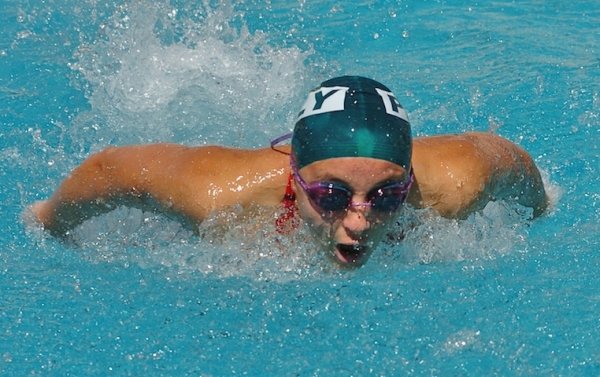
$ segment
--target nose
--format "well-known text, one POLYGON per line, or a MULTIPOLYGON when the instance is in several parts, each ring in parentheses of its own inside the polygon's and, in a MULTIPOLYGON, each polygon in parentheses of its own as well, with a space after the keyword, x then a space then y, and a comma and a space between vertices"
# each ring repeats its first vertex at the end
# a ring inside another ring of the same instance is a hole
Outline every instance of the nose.
POLYGON ((342 224, 347 231, 351 234, 358 235, 370 228, 370 223, 367 217, 365 212, 369 208, 362 206, 353 206, 348 209, 343 219, 342 224))

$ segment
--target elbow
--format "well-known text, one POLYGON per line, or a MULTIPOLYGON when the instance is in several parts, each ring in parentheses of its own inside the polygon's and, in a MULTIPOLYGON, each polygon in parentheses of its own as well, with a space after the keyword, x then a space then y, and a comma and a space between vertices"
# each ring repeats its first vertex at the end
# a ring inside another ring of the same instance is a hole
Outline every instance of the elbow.
POLYGON ((86 201, 101 199, 105 199, 107 194, 111 193, 113 189, 116 174, 118 174, 117 168, 118 164, 115 158, 115 152, 116 148, 108 148, 91 156, 72 172, 69 178, 66 179, 61 188, 61 201, 71 202, 86 201))
POLYGON ((106 175, 111 173, 114 169, 116 165, 116 155, 118 148, 110 147, 103 150, 92 155, 86 159, 78 169, 82 170, 96 177, 102 177, 106 175))
POLYGON ((549 197, 544 185, 541 175, 539 171, 532 162, 529 173, 526 177, 525 182, 525 197, 528 203, 523 205, 533 208, 533 217, 539 217, 546 211, 549 206, 549 197))

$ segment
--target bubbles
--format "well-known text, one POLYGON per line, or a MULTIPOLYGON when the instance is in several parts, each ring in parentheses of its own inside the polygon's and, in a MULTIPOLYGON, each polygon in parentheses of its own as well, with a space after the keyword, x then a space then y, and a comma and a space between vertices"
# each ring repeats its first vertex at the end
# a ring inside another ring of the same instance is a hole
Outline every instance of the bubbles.
POLYGON ((488 203, 483 210, 473 213, 466 220, 449 219, 441 217, 432 210, 427 209, 421 210, 406 208, 401 220, 394 230, 392 234, 405 234, 404 239, 392 246, 384 247, 382 254, 386 261, 395 260, 405 264, 420 263, 436 263, 468 260, 487 259, 517 251, 526 251, 527 245, 526 241, 528 225, 532 217, 532 209, 515 204, 500 201, 488 203))
POLYGON ((491 202, 481 211, 473 214, 464 220, 445 219, 429 210, 406 209, 397 226, 390 231, 390 238, 398 238, 378 248, 364 267, 355 271, 342 271, 326 256, 326 252, 314 241, 307 228, 303 227, 289 234, 279 234, 275 228, 276 211, 258 207, 243 209, 237 206, 213 214, 196 228, 186 228, 178 222, 163 216, 131 208, 121 207, 110 213, 90 219, 71 232, 69 239, 83 258, 93 263, 114 263, 126 266, 133 264, 146 268, 163 270, 167 279, 188 279, 204 275, 215 277, 243 277, 258 281, 283 281, 331 279, 333 275, 352 273, 381 273, 382 268, 387 271, 397 271, 413 264, 448 263, 459 261, 489 259, 512 252, 525 252, 528 227, 532 214, 531 209, 503 202, 491 202))
POLYGON ((268 35, 260 31, 250 33, 245 25, 234 27, 229 24, 240 16, 231 7, 223 4, 215 9, 207 5, 194 13, 180 11, 165 3, 147 4, 133 3, 123 5, 101 28, 104 37, 79 48, 71 66, 87 83, 88 95, 93 111, 81 115, 74 124, 82 131, 105 135, 104 139, 113 143, 160 141, 168 140, 189 143, 221 143, 251 146, 265 142, 271 135, 289 128, 305 73, 304 62, 308 54, 296 47, 276 48, 271 45, 268 35), (90 129, 89 124, 102 124, 99 130, 90 129))
MULTIPOLYGON (((109 213, 88 220, 69 233, 69 241, 82 256, 92 263, 108 263, 128 266, 133 264, 149 269, 163 269, 168 279, 187 279, 199 274, 222 277, 246 277, 259 281, 285 281, 321 277, 327 272, 335 274, 335 268, 314 243, 305 228, 291 235, 281 235, 275 231, 274 213, 272 209, 254 208, 245 210, 236 206, 213 214, 196 228, 186 228, 178 222, 165 216, 142 211, 134 208, 120 207, 109 213)), ((38 237, 44 236, 39 232, 38 237)))
POLYGON ((480 331, 476 330, 463 330, 451 335, 444 343, 443 348, 448 354, 452 354, 463 351, 468 350, 474 346, 479 341, 480 335, 480 331))

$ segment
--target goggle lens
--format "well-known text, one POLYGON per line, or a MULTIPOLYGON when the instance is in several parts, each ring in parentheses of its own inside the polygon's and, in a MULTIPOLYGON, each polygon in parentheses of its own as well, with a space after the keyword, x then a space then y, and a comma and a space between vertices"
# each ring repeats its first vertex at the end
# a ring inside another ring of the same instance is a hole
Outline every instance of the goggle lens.
POLYGON ((368 206, 373 210, 382 213, 390 213, 396 211, 401 204, 405 201, 408 189, 407 184, 394 183, 375 189, 368 193, 366 203, 352 203, 353 192, 340 184, 324 182, 319 182, 309 185, 304 188, 308 195, 313 205, 322 212, 331 214, 345 211, 350 207, 354 205, 363 206, 368 206))
POLYGON ((352 197, 352 193, 344 187, 333 183, 318 183, 317 185, 310 187, 306 191, 313 204, 323 211, 328 212, 337 212, 345 210, 349 206, 352 197))

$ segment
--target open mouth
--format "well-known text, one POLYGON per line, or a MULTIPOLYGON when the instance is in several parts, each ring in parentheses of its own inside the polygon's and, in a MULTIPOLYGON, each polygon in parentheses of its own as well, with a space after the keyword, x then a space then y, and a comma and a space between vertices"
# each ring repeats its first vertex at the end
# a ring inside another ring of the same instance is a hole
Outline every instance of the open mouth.
POLYGON ((351 244, 337 244, 335 248, 335 254, 339 262, 346 264, 355 264, 359 265, 363 263, 366 259, 368 253, 368 249, 365 245, 351 244))

